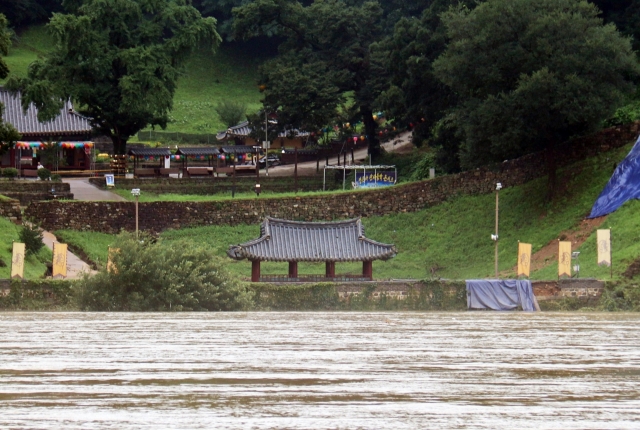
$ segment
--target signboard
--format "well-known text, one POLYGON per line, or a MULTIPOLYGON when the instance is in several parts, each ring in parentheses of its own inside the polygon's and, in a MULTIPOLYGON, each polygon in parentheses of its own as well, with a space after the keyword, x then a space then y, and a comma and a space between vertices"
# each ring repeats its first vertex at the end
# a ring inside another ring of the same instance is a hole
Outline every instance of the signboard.
POLYGON ((12 261, 11 270, 11 278, 18 277, 24 280, 24 270, 25 248, 25 243, 18 243, 14 242, 13 245, 12 261))
POLYGON ((68 245, 54 242, 53 247, 53 256, 52 275, 55 279, 56 276, 67 277, 67 249, 68 245))
POLYGON ((560 277, 564 276, 571 277, 571 254, 572 254, 570 241, 559 241, 558 266, 558 276, 560 277))
POLYGON ((517 276, 523 276, 530 277, 530 265, 532 245, 525 243, 518 243, 518 257, 517 272, 517 276))
POLYGON ((394 171, 370 172, 365 171, 361 172, 355 172, 355 183, 357 187, 381 187, 393 185, 396 183, 396 172, 394 171))
POLYGON ((611 265, 611 241, 610 237, 611 229, 599 229, 597 233, 598 259, 597 257, 598 265, 610 267, 611 265))
POLYGON ((114 179, 114 175, 112 174, 105 174, 105 179, 107 188, 108 187, 113 187, 115 184, 114 179))

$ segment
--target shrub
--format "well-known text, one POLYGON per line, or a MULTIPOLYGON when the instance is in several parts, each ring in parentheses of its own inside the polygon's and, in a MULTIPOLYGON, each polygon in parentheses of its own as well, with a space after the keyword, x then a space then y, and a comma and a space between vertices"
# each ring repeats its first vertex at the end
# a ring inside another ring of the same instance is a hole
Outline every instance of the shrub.
POLYGON ((51 177, 51 171, 48 169, 44 168, 40 168, 37 170, 37 174, 40 179, 41 180, 46 181, 44 180, 49 180, 51 177))
POLYGON ((231 127, 243 121, 246 117, 247 105, 243 103, 237 101, 229 100, 224 100, 218 103, 215 107, 215 111, 217 112, 220 119, 227 127, 231 127))
POLYGON ((22 226, 19 234, 19 238, 22 243, 25 243, 26 253, 30 255, 33 254, 37 254, 40 249, 44 246, 42 233, 39 227, 31 225, 26 224, 22 226))
POLYGON ((62 180, 62 179, 61 175, 57 174, 52 174, 51 177, 51 181, 57 182, 61 182, 62 180))
POLYGON ((250 307, 251 295, 243 284, 230 276, 223 266, 222 260, 207 249, 185 241, 178 241, 170 243, 154 242, 146 236, 139 242, 131 234, 123 233, 116 240, 114 247, 118 252, 112 254, 112 269, 108 271, 104 270, 92 277, 87 277, 79 282, 79 304, 82 309, 96 311, 223 311, 238 310, 250 307))
POLYGON ((10 178, 14 178, 18 176, 18 170, 15 168, 4 168, 6 169, 2 169, 2 176, 5 177, 10 178))

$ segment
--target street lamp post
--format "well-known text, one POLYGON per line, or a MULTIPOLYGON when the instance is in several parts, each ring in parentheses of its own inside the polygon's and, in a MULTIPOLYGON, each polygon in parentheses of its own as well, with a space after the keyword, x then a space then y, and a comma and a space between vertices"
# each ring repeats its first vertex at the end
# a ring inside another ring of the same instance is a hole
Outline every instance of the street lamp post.
POLYGON ((267 176, 269 175, 268 170, 268 151, 269 147, 268 134, 268 115, 266 109, 265 110, 265 139, 264 143, 265 151, 265 175, 267 176))
POLYGON ((497 279, 499 278, 498 269, 498 242, 499 236, 498 232, 499 228, 499 192, 502 188, 502 185, 499 181, 496 185, 496 196, 495 219, 495 234, 491 236, 495 243, 495 278, 497 279))
POLYGON ((136 239, 138 239, 139 235, 138 233, 139 227, 138 205, 140 193, 140 189, 139 188, 135 188, 131 190, 132 195, 135 196, 135 225, 136 239))

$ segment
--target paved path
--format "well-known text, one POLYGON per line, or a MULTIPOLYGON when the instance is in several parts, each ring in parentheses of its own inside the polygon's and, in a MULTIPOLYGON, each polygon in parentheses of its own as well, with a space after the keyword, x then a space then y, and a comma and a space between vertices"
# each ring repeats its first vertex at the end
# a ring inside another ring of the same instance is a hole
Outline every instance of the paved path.
MULTIPOLYGON (((67 251, 67 279, 76 279, 81 278, 83 273, 94 274, 98 272, 92 270, 90 266, 75 255, 69 251, 67 251)), ((53 250, 53 244, 58 242, 55 236, 51 233, 47 231, 43 231, 43 242, 49 249, 53 250)))
POLYGON ((70 190, 73 194, 75 200, 86 201, 127 201, 124 198, 112 192, 100 189, 90 184, 87 178, 71 178, 63 180, 65 182, 70 184, 70 190))

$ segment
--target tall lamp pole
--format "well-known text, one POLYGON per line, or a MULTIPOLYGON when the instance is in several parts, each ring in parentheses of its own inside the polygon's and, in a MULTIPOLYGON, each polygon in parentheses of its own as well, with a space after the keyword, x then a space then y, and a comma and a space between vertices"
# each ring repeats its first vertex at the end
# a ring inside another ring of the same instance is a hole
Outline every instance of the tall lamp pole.
POLYGON ((499 233, 498 235, 499 227, 499 192, 503 186, 499 181, 496 185, 496 196, 495 219, 495 234, 491 236, 495 243, 495 278, 497 279, 499 278, 498 267, 498 245, 499 233))
POLYGON ((138 203, 140 194, 140 190, 139 188, 135 188, 131 190, 132 195, 135 196, 135 227, 136 239, 138 239, 139 235, 138 233, 139 221, 138 203))

